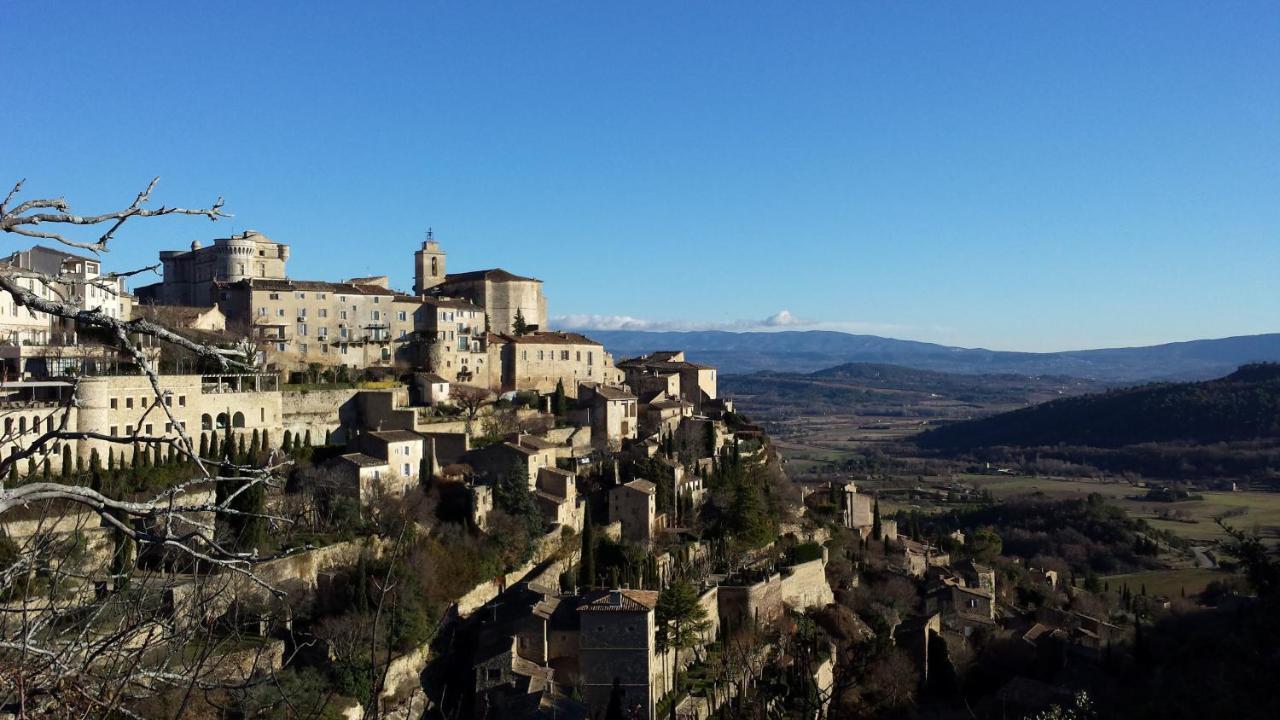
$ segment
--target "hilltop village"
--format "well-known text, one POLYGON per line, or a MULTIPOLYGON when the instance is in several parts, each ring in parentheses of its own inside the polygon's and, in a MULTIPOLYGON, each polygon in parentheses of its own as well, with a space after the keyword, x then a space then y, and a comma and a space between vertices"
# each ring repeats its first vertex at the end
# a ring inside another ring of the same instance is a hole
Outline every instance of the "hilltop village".
MULTIPOLYGON (((798 486, 767 434, 718 393, 717 371, 673 349, 617 360, 589 336, 550 329, 542 281, 497 268, 448 274, 444 248, 430 234, 415 253, 413 292, 390 290, 387 276, 325 281, 288 278, 289 246, 248 231, 159 256, 164 280, 129 292, 95 257, 37 246, 8 260, 21 292, 123 320, 138 318, 247 360, 237 373, 182 344, 138 337, 127 351, 98 331, 33 310, 0 292, 4 458, 10 458, 7 487, 56 479, 129 501, 173 490, 185 521, 210 531, 205 541, 245 559, 229 566, 147 545, 151 516, 123 525, 83 504, 33 503, 0 516, 0 549, 26 580, 5 590, 0 631, 9 640, 48 626, 82 627, 109 648, 136 648, 138 670, 113 688, 112 702, 141 717, 653 718, 657 716, 895 717, 929 705, 942 717, 1014 717, 1073 701, 1071 690, 1130 652, 1142 620, 1174 602, 1070 577, 1075 566, 1049 553, 1004 557, 991 519, 965 526, 903 514, 882 517, 878 501, 846 477, 798 486), (195 481, 204 463, 226 478, 253 467, 275 481, 241 486, 195 481), (186 458, 174 450, 183 437, 199 448, 186 458), (49 432, 56 441, 29 452, 49 432)), ((1170 541, 1092 501, 1055 510, 1121 538, 1134 568, 1170 541)), ((27 702, 49 710, 65 701, 56 682, 17 666, 27 702)), ((50 641, 91 676, 104 665, 78 636, 50 641)))

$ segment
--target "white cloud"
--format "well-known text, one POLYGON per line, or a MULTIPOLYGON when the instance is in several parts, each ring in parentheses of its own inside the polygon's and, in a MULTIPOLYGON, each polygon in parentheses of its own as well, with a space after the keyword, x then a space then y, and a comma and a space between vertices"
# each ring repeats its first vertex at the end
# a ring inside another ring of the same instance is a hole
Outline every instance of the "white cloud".
POLYGON ((755 320, 707 321, 669 320, 653 320, 623 315, 574 314, 555 317, 551 319, 552 326, 563 329, 584 330, 674 331, 702 331, 709 330, 738 331, 789 328, 814 327, 820 323, 797 317, 784 309, 763 319, 755 320))
POLYGON ((726 331, 828 330, 857 334, 870 334, 894 337, 928 335, 946 330, 938 327, 923 328, 910 325, 849 320, 833 321, 819 321, 796 316, 788 310, 783 309, 767 317, 756 320, 745 319, 724 321, 657 320, 625 315, 571 314, 551 318, 551 326, 557 329, 587 331, 605 331, 614 330, 659 332, 668 331, 684 332, 717 330, 726 331))

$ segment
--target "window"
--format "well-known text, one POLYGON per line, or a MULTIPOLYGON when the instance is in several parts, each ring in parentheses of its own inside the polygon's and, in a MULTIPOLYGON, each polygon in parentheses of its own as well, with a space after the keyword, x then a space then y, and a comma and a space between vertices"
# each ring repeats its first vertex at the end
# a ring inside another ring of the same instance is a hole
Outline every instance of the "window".
POLYGON ((322 300, 327 299, 327 293, 317 293, 315 298, 322 300))
POLYGON ((132 436, 135 434, 133 425, 126 425, 125 432, 126 436, 132 436))
POLYGON ((318 316, 321 318, 327 318, 328 316, 327 308, 320 308, 318 311, 318 316))
POLYGON ((164 404, 168 407, 172 407, 173 401, 173 396, 170 394, 166 394, 164 397, 164 404))
POLYGON ((307 313, 305 308, 299 308, 298 311, 298 317, 306 317, 307 313))
POLYGON ((339 328, 339 335, 341 339, 347 339, 349 335, 349 332, 347 328, 339 328))
POLYGON ((126 403, 126 409, 130 409, 134 408, 134 399, 131 397, 125 399, 126 403))
POLYGON ((568 350, 565 350, 561 351, 561 360, 564 361, 568 361, 569 359, 569 352, 568 350))
POLYGON ((538 360, 540 361, 544 360, 544 351, 539 349, 538 354, 538 360))
POLYGON ((300 353, 304 354, 308 352, 308 345, 305 343, 300 343, 299 348, 300 353))
POLYGON ((277 344, 277 351, 280 352, 285 352, 286 348, 286 344, 282 342, 278 343, 277 344))
POLYGON ((345 303, 347 302, 347 298, 343 295, 339 295, 338 298, 341 303, 345 303))
POLYGON ((268 295, 269 300, 279 300, 280 298, 279 293, 277 293, 273 292, 268 295))
POLYGON ((404 311, 399 311, 397 314, 397 319, 402 322, 407 321, 407 313, 404 311))
POLYGON ((296 292, 295 295, 296 299, 306 299, 306 295, 305 292, 296 292))
POLYGON ((185 407, 187 399, 185 395, 178 395, 178 403, 180 407, 185 407))
POLYGON ((299 336, 304 337, 308 334, 307 328, 307 324, 303 323, 299 323, 297 326, 297 331, 299 336))
POLYGON ((201 415, 201 427, 202 431, 209 431, 213 429, 213 421, 211 415, 206 413, 201 415))
POLYGON ((376 296, 373 298, 373 302, 376 304, 380 303, 380 297, 376 296))
POLYGON ((348 318, 348 314, 346 310, 343 310, 339 311, 339 319, 343 320, 347 320, 348 318))
POLYGON ((371 312, 371 316, 372 320, 376 322, 381 320, 381 315, 380 311, 375 310, 371 312))
POLYGON ((153 425, 149 423, 145 425, 145 434, 149 436, 153 434, 153 425))
POLYGON ((258 310, 258 316, 263 317, 267 316, 267 312, 268 312, 266 307, 259 307, 258 310))
POLYGON ((285 316, 285 312, 284 308, 278 308, 277 311, 277 317, 283 317, 285 316))
POLYGON ((261 422, 265 423, 266 421, 265 408, 260 408, 260 422, 261 422))
POLYGON ((317 327, 317 338, 323 338, 327 337, 327 332, 328 328, 324 326, 317 327))
POLYGON ((173 424, 170 422, 166 422, 165 425, 165 433, 168 434, 172 432, 173 428, 173 424))
POLYGON ((403 340, 407 338, 407 331, 406 331, 402 329, 400 332, 399 338, 403 340))
POLYGON ((587 356, 587 364, 592 366, 593 362, 593 353, 592 351, 588 351, 587 356))
POLYGON ((118 436, 119 432, 118 426, 110 426, 109 431, 110 436, 118 436))
POLYGON ((412 477, 410 465, 409 463, 403 463, 403 473, 405 477, 412 477))
POLYGON ((245 415, 241 412, 236 412, 233 417, 232 422, 233 427, 238 428, 245 428, 245 415))
POLYGON ((114 398, 110 398, 109 405, 110 409, 118 409, 118 399, 113 397, 114 398))
POLYGON ((527 350, 525 350, 521 352, 522 357, 520 358, 524 361, 528 361, 528 354, 527 350))

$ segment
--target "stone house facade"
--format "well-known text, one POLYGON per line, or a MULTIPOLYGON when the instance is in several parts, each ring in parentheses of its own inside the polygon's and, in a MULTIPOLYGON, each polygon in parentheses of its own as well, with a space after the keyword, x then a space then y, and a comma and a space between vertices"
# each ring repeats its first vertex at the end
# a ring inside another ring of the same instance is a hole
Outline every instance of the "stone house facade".
POLYGON ((623 691, 624 715, 653 720, 658 692, 656 678, 660 672, 655 643, 657 591, 625 590, 612 590, 580 605, 579 657, 582 697, 593 717, 602 715, 607 710, 616 680, 623 691))
POLYGON ((654 541, 656 529, 656 486, 652 482, 645 480, 634 480, 611 489, 608 496, 609 504, 609 521, 621 521, 623 539, 649 548, 654 541))

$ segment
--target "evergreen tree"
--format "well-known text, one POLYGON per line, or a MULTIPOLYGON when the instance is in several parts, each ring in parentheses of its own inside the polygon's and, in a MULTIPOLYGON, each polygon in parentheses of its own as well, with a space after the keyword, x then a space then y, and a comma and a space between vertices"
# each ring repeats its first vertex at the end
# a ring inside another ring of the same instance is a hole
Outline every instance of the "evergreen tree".
POLYGON ((245 434, 241 433, 238 438, 238 444, 236 456, 241 464, 247 464, 247 451, 245 434))
POLYGON ((608 704, 605 715, 605 720, 626 720, 623 704, 625 700, 625 689, 621 687, 620 678, 615 677, 613 683, 608 704))
POLYGON ((259 430, 255 428, 252 433, 251 440, 249 447, 250 458, 250 462, 256 462, 261 450, 261 438, 259 430))
POLYGON ((83 457, 78 454, 75 458, 75 471, 77 475, 82 475, 85 469, 83 457))
POLYGON ((594 528, 592 523, 590 502, 585 505, 581 545, 581 557, 579 565, 578 582, 579 586, 583 588, 594 587, 596 579, 595 558, 595 541, 594 528))
POLYGON ((567 414, 568 408, 567 397, 562 379, 558 379, 553 395, 552 410, 557 417, 563 417, 567 414))
POLYGON ((26 474, 29 479, 34 479, 37 472, 37 467, 34 458, 29 458, 27 465, 27 472, 26 474))
POLYGON ((326 447, 332 445, 332 433, 330 429, 326 429, 325 433, 324 444, 326 447))
MULTIPOLYGON (((699 602, 698 593, 692 584, 683 577, 677 577, 659 596, 656 609, 656 645, 660 654, 670 650, 686 650, 697 645, 710 625, 705 607, 699 602)), ((679 678, 677 672, 673 678, 673 697, 679 697, 679 678)), ((676 716, 673 702, 672 717, 676 716)))
POLYGON ((222 446, 222 459, 230 459, 234 455, 235 446, 234 435, 230 417, 228 417, 225 427, 225 435, 222 446))
POLYGON ((49 459, 46 457, 41 464, 42 468, 41 473, 43 482, 49 483, 51 479, 51 465, 49 459))
POLYGON ((312 439, 311 430, 312 429, 308 428, 305 433, 303 445, 306 448, 312 448, 312 439))
POLYGON ((207 433, 202 432, 200 436, 199 455, 202 458, 209 458, 209 439, 207 433))
POLYGON ((69 444, 64 444, 63 447, 62 457, 60 473, 61 477, 64 481, 70 478, 72 473, 72 458, 71 449, 69 444))
POLYGON ((114 452, 114 448, 108 448, 108 456, 106 468, 109 472, 113 472, 115 468, 114 452))
POLYGON ((16 461, 11 461, 8 476, 8 483, 10 487, 15 487, 20 484, 20 480, 18 470, 18 465, 16 461))
POLYGON ((513 323, 512 330, 514 335, 518 336, 522 336, 528 333, 529 329, 521 308, 518 308, 513 323))
POLYGON ((284 432, 282 450, 286 453, 291 453, 293 448, 293 438, 291 430, 286 429, 284 432))
POLYGON ((874 499, 873 507, 872 530, 873 539, 880 540, 882 536, 882 524, 879 503, 877 494, 874 499))

